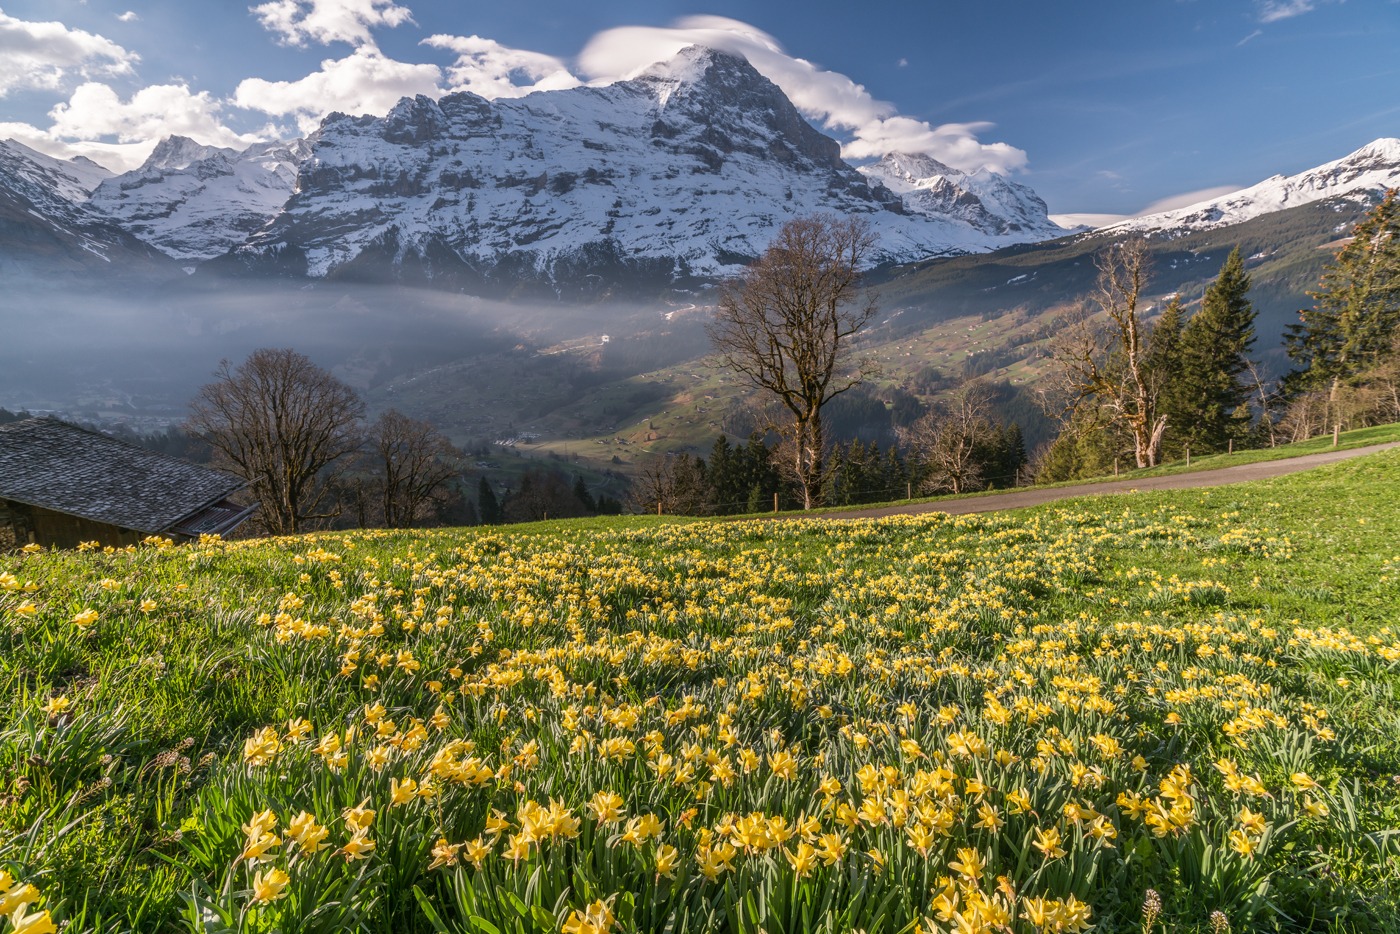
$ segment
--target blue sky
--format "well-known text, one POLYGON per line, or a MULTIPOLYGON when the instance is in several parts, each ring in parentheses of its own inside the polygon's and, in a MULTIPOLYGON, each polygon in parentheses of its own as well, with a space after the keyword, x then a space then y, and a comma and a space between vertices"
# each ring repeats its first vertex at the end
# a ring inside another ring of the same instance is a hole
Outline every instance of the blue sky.
POLYGON ((898 148, 921 148, 960 168, 1006 171, 1039 191, 1055 213, 1129 214, 1205 191, 1239 187, 1341 157, 1373 139, 1400 134, 1400 1, 1388 0, 1096 0, 1017 2, 754 0, 684 5, 667 0, 529 0, 493 4, 431 0, 0 0, 0 138, 10 136, 54 154, 86 153, 117 168, 138 163, 159 137, 177 132, 223 146, 309 131, 326 109, 383 113, 400 94, 472 89, 489 96, 616 79, 690 41, 702 38, 743 52, 856 160, 898 148))

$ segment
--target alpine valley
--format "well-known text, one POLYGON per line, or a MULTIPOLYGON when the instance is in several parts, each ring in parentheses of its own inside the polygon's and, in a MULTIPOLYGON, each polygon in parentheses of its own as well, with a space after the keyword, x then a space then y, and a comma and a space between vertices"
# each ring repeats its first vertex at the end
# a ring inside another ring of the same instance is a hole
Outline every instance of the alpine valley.
POLYGON ((818 212, 863 216, 879 239, 871 280, 880 288, 882 317, 865 338, 884 375, 847 404, 852 425, 875 425, 906 398, 929 397, 962 376, 989 374, 1007 387, 1009 406, 1040 374, 1043 343, 1057 320, 1093 283, 1093 253, 1112 238, 1144 233, 1154 254, 1152 300, 1179 292, 1190 305, 1236 244, 1247 258, 1264 365, 1279 369, 1278 338, 1306 299, 1332 246, 1386 188, 1400 184, 1400 140, 1382 138, 1334 162, 1188 207, 1095 230, 1066 230, 1050 220, 1045 202, 1017 179, 988 171, 960 172, 923 153, 894 153, 864 165, 845 161, 839 144, 809 123, 780 89, 740 57, 693 46, 626 81, 491 100, 468 93, 402 99, 385 117, 330 114, 309 137, 227 150, 172 136, 136 170, 117 175, 91 161, 54 159, 13 141, 0 142, 0 268, 10 340, 0 342, 0 403, 154 426, 172 421, 219 360, 259 346, 298 346, 363 390, 372 404, 435 420, 460 441, 529 437, 542 449, 626 463, 643 451, 701 448, 720 431, 745 428, 716 416, 739 390, 729 377, 707 365, 703 324, 710 287, 758 255, 785 220, 818 212))

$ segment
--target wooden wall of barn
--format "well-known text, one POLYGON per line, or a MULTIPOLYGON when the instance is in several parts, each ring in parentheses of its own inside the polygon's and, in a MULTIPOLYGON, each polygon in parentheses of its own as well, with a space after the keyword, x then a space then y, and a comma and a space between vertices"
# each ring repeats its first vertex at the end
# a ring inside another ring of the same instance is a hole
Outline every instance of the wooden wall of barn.
POLYGON ((83 542, 97 541, 100 545, 118 547, 138 543, 145 537, 142 533, 34 506, 0 500, 0 551, 9 550, 34 542, 48 547, 72 548, 83 542))

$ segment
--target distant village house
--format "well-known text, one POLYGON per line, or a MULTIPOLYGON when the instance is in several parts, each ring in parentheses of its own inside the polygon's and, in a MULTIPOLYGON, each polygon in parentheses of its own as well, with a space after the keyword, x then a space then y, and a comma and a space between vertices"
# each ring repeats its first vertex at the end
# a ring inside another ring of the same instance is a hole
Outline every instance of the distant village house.
POLYGON ((256 510, 229 500, 247 484, 232 475, 174 458, 52 418, 42 416, 0 426, 0 552, 35 543, 50 547, 76 547, 81 541, 121 547, 157 534, 177 541, 197 539, 202 534, 228 535, 256 510))

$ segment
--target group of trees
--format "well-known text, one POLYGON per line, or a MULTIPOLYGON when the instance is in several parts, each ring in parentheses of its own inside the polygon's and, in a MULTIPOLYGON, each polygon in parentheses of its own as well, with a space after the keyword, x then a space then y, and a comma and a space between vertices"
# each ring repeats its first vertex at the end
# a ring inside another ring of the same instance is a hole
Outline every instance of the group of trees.
POLYGON ((485 476, 480 477, 477 494, 477 508, 480 524, 490 525, 603 515, 616 515, 623 511, 623 503, 606 495, 595 495, 588 487, 582 476, 576 476, 571 483, 563 471, 545 468, 529 468, 523 473, 514 489, 506 488, 500 495, 485 476))
POLYGON ((1092 300, 1049 345, 1052 372, 1041 394, 1048 412, 1063 420, 1062 431, 1041 462, 1040 478, 1055 480, 1102 472, 1128 447, 1136 467, 1149 467, 1189 449, 1201 453, 1223 450, 1246 439, 1254 422, 1249 402, 1259 391, 1257 368, 1249 357, 1255 340, 1255 312, 1248 298, 1250 280, 1237 249, 1231 252, 1214 283, 1206 289, 1200 308, 1188 318, 1177 295, 1153 321, 1144 303, 1149 276, 1147 244, 1139 237, 1111 244, 1096 258, 1099 274, 1092 300))
POLYGON ((876 296, 861 287, 861 270, 877 244, 866 220, 818 215, 785 223, 763 255, 722 289, 709 333, 721 361, 765 397, 776 400, 781 416, 762 426, 779 440, 772 453, 753 438, 748 447, 774 477, 748 486, 748 494, 712 477, 726 475, 718 449, 709 462, 684 456, 655 465, 644 473, 634 497, 637 503, 683 512, 750 511, 763 507, 782 482, 802 508, 894 498, 913 487, 926 492, 975 490, 990 482, 1011 485, 1020 478, 1026 457, 1019 430, 991 419, 988 394, 975 382, 945 404, 933 407, 902 433, 903 455, 893 446, 882 456, 876 444, 831 448, 822 412, 829 402, 878 373, 871 357, 859 355, 858 337, 877 312, 876 296))
POLYGON ((1311 308, 1300 312, 1300 321, 1289 328, 1285 338, 1288 355, 1298 367, 1284 379, 1283 392, 1287 405, 1283 424, 1292 440, 1332 429, 1400 420, 1400 194, 1393 188, 1353 231, 1352 235, 1323 274, 1311 308))
POLYGON ((466 494, 463 456, 437 428, 391 408, 366 425, 365 407, 355 390, 293 349, 260 349, 236 366, 225 360, 191 405, 184 431, 208 446, 211 462, 245 479, 259 508, 257 522, 266 534, 282 535, 328 526, 404 528, 443 524, 491 524, 619 513, 623 505, 611 496, 594 496, 581 476, 570 479, 560 469, 527 468, 514 487, 498 491, 482 476, 474 500, 466 494))
POLYGON ((293 349, 258 349, 237 366, 225 360, 191 405, 186 430, 212 448, 214 463, 244 479, 260 509, 256 521, 268 535, 296 534, 350 512, 361 526, 409 527, 432 522, 460 468, 456 450, 433 426, 389 409, 367 427, 364 423, 365 406, 355 390, 293 349))
MULTIPOLYGON (((1100 252, 1095 293, 1049 342, 1051 373, 1040 388, 1044 410, 1060 419, 1061 431, 1039 460, 1037 479, 1062 479, 1112 471, 1125 456, 1139 469, 1192 453, 1207 454, 1262 441, 1297 440, 1331 428, 1400 419, 1400 197, 1391 190, 1357 228, 1326 271, 1309 308, 1287 335, 1287 351, 1299 368, 1272 386, 1251 356, 1256 340, 1250 277, 1236 248, 1191 314, 1177 295, 1160 310, 1147 301, 1150 272, 1147 242, 1139 237, 1117 241, 1100 252)), ((781 439, 773 459, 803 505, 858 501, 868 476, 879 476, 886 499, 899 493, 889 465, 875 470, 865 449, 829 453, 822 417, 823 406, 875 372, 868 358, 858 358, 860 332, 874 317, 875 300, 860 288, 859 268, 875 245, 863 222, 814 216, 786 225, 763 256, 723 290, 710 334, 721 359, 759 392, 777 400, 787 417, 766 427, 781 439)), ((944 395, 920 419, 900 431, 904 482, 926 492, 961 492, 982 487, 998 471, 998 482, 1020 479, 1025 446, 989 417, 985 390, 972 380, 944 395)), ((672 474, 703 476, 704 461, 681 461, 658 471, 644 497, 661 503, 672 474)), ((704 485, 694 478, 678 485, 698 490, 704 485)))
POLYGON ((1255 341, 1249 277, 1237 250, 1232 253, 1190 318, 1175 297, 1153 322, 1141 306, 1147 279, 1145 242, 1138 240, 1119 241, 1100 254, 1098 288, 1089 309, 1050 345, 1056 372, 1044 394, 1064 418, 1065 428, 1042 460, 1039 478, 1053 479, 1106 472, 1127 446, 1139 468, 1188 452, 1210 453, 1243 444, 1302 440, 1332 430, 1400 420, 1400 196, 1392 189, 1363 219, 1325 270, 1313 300, 1285 335, 1285 349, 1297 367, 1272 385, 1249 356, 1255 341))
MULTIPOLYGON (((877 441, 834 444, 824 454, 818 501, 827 506, 855 505, 901 499, 911 492, 925 494, 1011 487, 1028 478, 1027 457, 1019 426, 1003 424, 987 413, 985 392, 980 385, 967 394, 955 413, 951 408, 931 410, 902 435, 900 443, 881 447, 877 441)), ((805 507, 805 490, 783 470, 785 452, 781 442, 771 447, 756 433, 743 445, 735 445, 721 435, 707 458, 681 453, 658 459, 643 469, 634 483, 628 504, 632 511, 684 515, 728 515, 805 507)))

